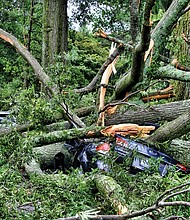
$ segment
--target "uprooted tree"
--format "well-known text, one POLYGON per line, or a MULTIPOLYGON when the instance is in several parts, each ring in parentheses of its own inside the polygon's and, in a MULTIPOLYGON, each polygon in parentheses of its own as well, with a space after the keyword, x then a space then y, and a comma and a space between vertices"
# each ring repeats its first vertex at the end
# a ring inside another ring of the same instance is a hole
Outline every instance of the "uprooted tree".
MULTIPOLYGON (((151 16, 151 12, 156 0, 147 0, 145 6, 142 26, 140 32, 137 24, 133 23, 131 19, 131 24, 136 25, 131 30, 132 42, 123 42, 115 38, 111 37, 102 31, 95 34, 98 36, 104 38, 116 44, 116 46, 89 85, 83 88, 75 89, 75 93, 87 93, 95 90, 100 82, 101 77, 105 76, 106 79, 101 81, 100 88, 104 94, 100 100, 103 104, 96 110, 105 113, 100 119, 105 121, 105 125, 113 125, 127 123, 133 123, 140 124, 144 121, 158 122, 162 120, 167 122, 144 140, 153 143, 162 143, 167 141, 171 141, 172 149, 164 149, 164 151, 169 153, 178 159, 188 167, 190 167, 190 161, 189 144, 184 141, 176 140, 190 131, 190 100, 169 103, 164 105, 154 106, 148 108, 131 104, 128 100, 133 96, 148 88, 153 81, 160 79, 172 79, 186 82, 190 81, 190 69, 169 60, 165 61, 162 53, 173 28, 181 16, 189 10, 189 0, 174 0, 159 22, 156 27, 152 28, 151 16), (111 102, 104 106, 104 101, 105 89, 108 84, 108 79, 113 70, 113 64, 124 51, 132 54, 131 67, 124 76, 117 81, 111 102), (117 107, 122 105, 129 105, 129 110, 121 114, 118 109, 116 114, 108 115, 105 112, 111 107, 117 107), (159 66, 161 60, 165 65, 159 66)), ((58 104, 63 110, 65 119, 75 128, 69 129, 65 129, 65 124, 57 125, 58 131, 54 131, 33 137, 30 141, 35 147, 34 151, 40 153, 41 157, 40 163, 49 165, 55 155, 62 150, 62 142, 66 140, 78 137, 82 138, 95 137, 102 135, 100 131, 103 128, 98 126, 87 127, 80 117, 69 108, 66 103, 58 99, 59 91, 58 87, 46 73, 38 62, 24 46, 12 35, 1 29, 0 30, 0 38, 11 44, 23 57, 33 69, 34 75, 43 85, 49 98, 55 98, 58 104)), ((30 164, 25 167, 29 174, 35 172, 41 174, 40 166, 34 159, 30 164)), ((29 124, 25 125, 19 125, 15 127, 19 131, 23 131, 29 128, 29 124)), ((135 10, 130 11, 132 18, 138 18, 138 4, 135 10)), ((0 136, 9 133, 12 129, 1 129, 0 136)))

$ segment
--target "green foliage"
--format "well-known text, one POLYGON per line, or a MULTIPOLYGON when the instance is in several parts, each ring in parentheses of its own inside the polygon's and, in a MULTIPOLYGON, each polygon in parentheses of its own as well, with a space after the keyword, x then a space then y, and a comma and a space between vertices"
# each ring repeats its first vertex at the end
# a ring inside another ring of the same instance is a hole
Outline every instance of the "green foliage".
POLYGON ((37 128, 37 127, 41 127, 43 126, 45 122, 52 120, 59 110, 55 101, 54 100, 48 101, 46 97, 43 93, 36 94, 34 88, 30 88, 27 90, 23 90, 19 92, 15 98, 15 103, 17 104, 12 107, 12 111, 15 117, 16 117, 17 123, 23 124, 28 122, 30 123, 37 128))
MULTIPOLYGON (((41 176, 37 175, 32 175, 29 180, 23 176, 21 172, 15 167, 14 163, 6 163, 0 165, 0 183, 2 187, 0 189, 0 206, 1 216, 6 219, 16 218, 19 219, 54 219, 69 216, 75 216, 78 212, 80 216, 85 217, 92 208, 100 212, 98 214, 116 214, 109 204, 102 195, 100 195, 96 188, 93 179, 97 172, 101 175, 100 170, 94 170, 90 173, 84 175, 77 169, 72 171, 66 175, 62 173, 54 174, 46 174, 41 176), (21 209, 26 206, 26 209, 21 209)), ((189 181, 189 176, 183 176, 175 172, 169 172, 169 174, 163 178, 156 171, 151 173, 145 172, 141 172, 133 175, 128 172, 130 160, 126 160, 124 164, 116 164, 110 160, 111 170, 105 174, 115 179, 122 188, 126 202, 129 211, 140 210, 153 205, 160 194, 173 187, 189 181)), ((189 208, 180 206, 163 208, 161 212, 154 212, 155 216, 159 219, 172 215, 179 215, 185 217, 189 217, 189 208)), ((179 200, 190 201, 190 193, 185 193, 174 197, 171 201, 179 200)), ((10 155, 3 155, 3 157, 11 157, 11 153, 10 155)), ((19 138, 14 135, 15 140, 19 138)), ((29 153, 25 152, 25 156, 29 153)), ((19 157, 23 157, 21 153, 19 157)), ((17 154, 15 160, 19 155, 17 154)))
MULTIPOLYGON (((30 25, 30 0, 24 1, 18 1, 11 0, 7 1, 0 1, 0 14, 1 14, 0 18, 1 28, 10 33, 14 35, 23 45, 27 46, 28 42, 29 29, 30 25)), ((31 70, 23 59, 15 51, 9 44, 0 39, 0 48, 1 52, 0 67, 0 75, 1 83, 6 83, 11 81, 15 77, 19 77, 23 80, 24 76, 29 76, 28 74, 31 70)), ((32 19, 32 27, 31 44, 30 46, 32 54, 40 61, 41 57, 41 47, 42 41, 41 32, 42 22, 41 24, 42 12, 42 3, 35 3, 34 9, 34 13, 32 19)))
POLYGON ((95 1, 91 0, 89 1, 83 0, 85 1, 71 1, 72 3, 75 7, 75 9, 71 18, 72 22, 77 20, 80 24, 82 26, 88 25, 90 23, 91 29, 96 30, 100 28, 113 33, 114 32, 116 36, 126 37, 126 32, 128 32, 129 28, 129 10, 125 9, 129 7, 129 1, 120 1, 122 0, 114 1, 101 1, 103 0, 95 1))

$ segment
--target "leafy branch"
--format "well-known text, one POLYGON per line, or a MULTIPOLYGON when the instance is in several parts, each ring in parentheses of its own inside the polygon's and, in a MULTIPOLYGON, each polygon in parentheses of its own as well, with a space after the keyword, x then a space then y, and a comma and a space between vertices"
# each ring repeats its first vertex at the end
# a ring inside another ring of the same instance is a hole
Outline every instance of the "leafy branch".
MULTIPOLYGON (((136 217, 142 216, 149 213, 153 211, 157 211, 160 209, 158 208, 163 208, 169 206, 185 206, 190 207, 190 202, 184 201, 170 201, 166 202, 166 200, 170 199, 176 196, 177 195, 183 194, 189 192, 190 192, 190 187, 189 187, 186 189, 181 190, 174 192, 176 190, 181 189, 190 185, 190 182, 187 182, 187 183, 179 185, 179 186, 173 188, 166 191, 162 194, 159 196, 154 205, 147 208, 143 210, 133 212, 129 214, 123 215, 91 215, 90 218, 92 220, 116 220, 123 220, 130 219, 136 217)), ((79 216, 77 214, 77 216, 65 218, 60 218, 56 220, 81 220, 79 216)), ((166 220, 173 219, 174 216, 171 216, 166 220)), ((185 218, 181 217, 179 218, 183 219, 185 218)))

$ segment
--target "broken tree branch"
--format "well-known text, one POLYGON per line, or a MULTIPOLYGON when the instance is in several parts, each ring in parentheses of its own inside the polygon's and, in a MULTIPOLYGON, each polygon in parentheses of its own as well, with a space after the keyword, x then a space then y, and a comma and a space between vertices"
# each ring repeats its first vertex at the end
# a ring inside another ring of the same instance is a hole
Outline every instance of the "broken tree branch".
POLYGON ((122 46, 131 50, 133 49, 133 46, 130 44, 129 43, 127 44, 124 42, 114 37, 111 37, 102 30, 100 30, 94 34, 97 36, 105 39, 106 39, 119 45, 123 45, 122 46))
POLYGON ((176 138, 178 138, 187 133, 190 131, 190 109, 188 109, 187 112, 181 115, 172 121, 169 122, 165 124, 159 128, 151 135, 147 138, 145 139, 149 142, 158 142, 162 143, 166 141, 170 141, 176 138))
POLYGON ((158 78, 171 79, 177 80, 185 82, 189 82, 190 80, 190 71, 184 71, 177 69, 174 67, 170 65, 166 65, 168 66, 160 67, 158 70, 157 74, 154 74, 154 78, 158 78))
POLYGON ((73 90, 77 93, 85 93, 94 91, 96 89, 96 85, 101 76, 109 65, 113 62, 116 57, 120 55, 124 48, 123 45, 119 45, 115 51, 109 56, 100 69, 96 75, 90 83, 90 84, 85 87, 78 89, 73 90))
POLYGON ((143 80, 143 73, 145 65, 144 56, 149 47, 151 37, 151 33, 150 14, 152 7, 154 6, 155 0, 150 0, 146 2, 144 13, 144 21, 142 30, 141 35, 141 39, 139 43, 135 48, 135 49, 133 53, 132 64, 131 71, 117 82, 115 90, 115 99, 119 99, 125 95, 127 91, 129 91, 135 85, 139 82, 143 80))
MULTIPOLYGON (((32 68, 36 77, 44 86, 48 91, 50 96, 57 97, 58 96, 59 92, 59 91, 56 84, 54 84, 54 83, 50 77, 46 74, 41 66, 38 62, 31 54, 17 39, 17 38, 2 29, 0 29, 0 38, 1 38, 7 42, 9 42, 21 55, 29 64, 32 68)), ((85 125, 76 114, 73 113, 67 105, 63 102, 61 102, 56 98, 58 104, 62 106, 65 117, 70 122, 75 126, 84 127, 85 127, 85 125)))
MULTIPOLYGON (((178 201, 168 202, 158 201, 161 199, 157 199, 156 203, 152 206, 149 207, 145 209, 140 211, 136 211, 129 214, 119 215, 96 215, 91 217, 92 220, 113 220, 120 220, 133 219, 131 218, 142 216, 149 213, 150 212, 158 210, 160 208, 166 207, 169 206, 183 206, 190 207, 190 202, 184 201, 178 201)), ((174 189, 182 187, 185 185, 185 186, 190 185, 190 182, 185 183, 187 184, 183 184, 179 186, 169 190, 162 194, 160 198, 161 198, 169 192, 173 191, 174 189)), ((60 218, 56 220, 77 220, 81 219, 77 216, 73 216, 75 217, 64 218, 60 218)), ((176 195, 171 195, 171 197, 174 197, 176 195)), ((190 188, 186 190, 189 192, 190 188)), ((183 193, 182 191, 181 193, 183 193)), ((180 192, 179 193, 180 195, 180 192)))

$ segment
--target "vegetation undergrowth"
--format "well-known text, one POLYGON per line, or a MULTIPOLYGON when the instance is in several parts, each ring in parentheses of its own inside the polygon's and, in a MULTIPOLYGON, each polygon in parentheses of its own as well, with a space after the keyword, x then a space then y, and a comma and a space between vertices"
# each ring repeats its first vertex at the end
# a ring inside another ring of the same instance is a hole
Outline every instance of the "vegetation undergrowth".
MULTIPOLYGON (((101 171, 95 169, 91 172, 82 175, 80 169, 72 169, 67 175, 60 172, 51 174, 37 175, 32 175, 29 179, 23 169, 23 164, 29 160, 31 156, 31 147, 22 145, 18 133, 13 133, 7 138, 1 138, 0 141, 1 148, 0 153, 0 185, 0 208, 1 218, 6 219, 54 219, 67 216, 73 216, 80 212, 95 209, 101 214, 116 214, 116 212, 102 195, 98 191, 93 180, 95 175, 101 171)), ((110 171, 103 174, 113 177, 122 188, 125 195, 126 205, 130 212, 140 210, 155 204, 156 200, 164 191, 181 184, 190 180, 189 175, 183 175, 177 172, 172 171, 162 178, 155 168, 151 171, 140 172, 134 175, 129 172, 131 160, 127 160, 122 164, 117 164, 113 162, 115 158, 109 158, 108 164, 110 165, 110 171)), ((189 217, 190 209, 182 206, 162 208, 160 212, 153 212, 161 220, 163 216, 167 217, 173 214, 180 216, 189 217)), ((174 196, 174 200, 179 200, 190 201, 190 193, 174 196)), ((147 216, 145 219, 149 219, 147 216)))

